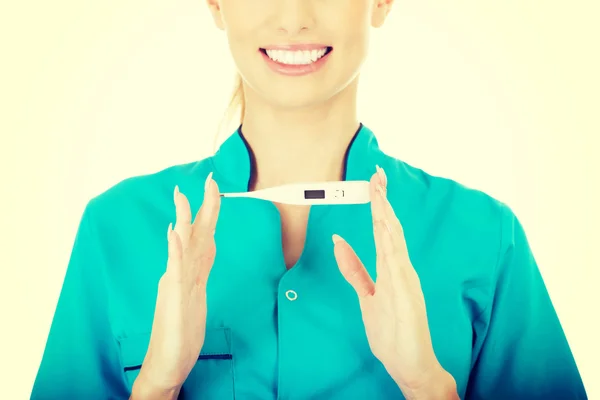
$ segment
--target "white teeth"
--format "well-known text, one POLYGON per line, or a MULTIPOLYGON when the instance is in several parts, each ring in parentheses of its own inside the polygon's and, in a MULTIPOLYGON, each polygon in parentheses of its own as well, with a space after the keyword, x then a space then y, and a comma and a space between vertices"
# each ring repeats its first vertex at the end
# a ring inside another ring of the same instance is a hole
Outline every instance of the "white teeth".
POLYGON ((280 63, 292 65, 304 65, 313 63, 325 55, 328 49, 324 48, 319 50, 301 50, 297 51, 275 50, 266 50, 267 55, 273 60, 280 63))

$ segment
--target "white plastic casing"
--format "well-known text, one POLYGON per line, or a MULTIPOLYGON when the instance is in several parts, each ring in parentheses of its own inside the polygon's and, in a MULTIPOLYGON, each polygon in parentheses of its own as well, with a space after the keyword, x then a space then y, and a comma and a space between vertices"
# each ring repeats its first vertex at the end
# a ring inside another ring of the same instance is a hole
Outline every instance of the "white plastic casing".
POLYGON ((364 204, 370 202, 369 181, 331 181, 333 182, 301 183, 289 184, 250 192, 236 193, 223 193, 221 197, 245 197, 254 198, 272 201, 277 203, 297 205, 313 205, 326 204, 330 205, 341 204, 364 204), (324 191, 324 198, 305 198, 306 191, 324 191))

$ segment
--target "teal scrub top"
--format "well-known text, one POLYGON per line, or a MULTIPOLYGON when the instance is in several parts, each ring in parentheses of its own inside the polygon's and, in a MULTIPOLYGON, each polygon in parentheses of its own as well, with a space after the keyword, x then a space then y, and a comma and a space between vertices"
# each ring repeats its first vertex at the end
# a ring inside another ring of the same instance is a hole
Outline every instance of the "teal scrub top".
MULTIPOLYGON (((293 400, 404 399, 401 391, 369 349, 356 293, 340 273, 334 258, 332 234, 339 234, 351 244, 374 280, 376 259, 370 204, 348 205, 314 205, 310 210, 305 247, 296 265, 288 271, 284 263, 280 215, 274 203, 250 198, 223 198, 216 230, 217 257, 209 278, 207 290, 208 311, 205 342, 198 360, 181 390, 181 399, 293 400)), ((455 378, 461 399, 586 399, 585 390, 566 338, 519 220, 507 205, 490 196, 446 178, 433 176, 381 151, 373 132, 361 124, 346 152, 344 180, 370 180, 377 164, 385 169, 388 179, 388 197, 404 228, 410 258, 422 284, 434 350, 443 368, 455 378)), ((159 278, 165 272, 167 257, 166 227, 176 219, 172 193, 176 184, 189 198, 193 213, 202 205, 204 180, 211 171, 222 192, 247 191, 254 163, 253 153, 239 128, 221 145, 216 154, 194 163, 174 166, 152 174, 126 179, 89 201, 83 213, 31 399, 127 399, 146 352, 150 336, 159 278)))

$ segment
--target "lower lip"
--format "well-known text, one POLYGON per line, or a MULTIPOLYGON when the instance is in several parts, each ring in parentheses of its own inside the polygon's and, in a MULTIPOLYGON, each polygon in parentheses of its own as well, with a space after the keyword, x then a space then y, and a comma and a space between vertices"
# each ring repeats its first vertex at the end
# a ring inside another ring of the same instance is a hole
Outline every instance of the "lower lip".
POLYGON ((324 66, 333 50, 331 50, 325 55, 319 59, 315 62, 310 64, 296 65, 292 65, 280 63, 273 60, 266 55, 263 51, 259 50, 260 53, 263 57, 269 67, 274 71, 280 74, 288 76, 301 76, 306 75, 317 72, 319 70, 324 66))

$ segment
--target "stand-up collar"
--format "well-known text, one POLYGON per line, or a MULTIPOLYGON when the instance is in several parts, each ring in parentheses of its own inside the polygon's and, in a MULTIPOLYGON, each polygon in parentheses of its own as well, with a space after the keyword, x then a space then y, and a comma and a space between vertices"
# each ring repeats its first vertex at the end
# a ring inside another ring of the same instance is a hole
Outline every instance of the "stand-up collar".
MULTIPOLYGON (((252 170, 253 152, 243 135, 241 124, 240 127, 222 143, 215 155, 211 158, 214 176, 222 192, 243 192, 248 191, 252 170)), ((381 155, 377 140, 373 132, 361 123, 346 151, 345 162, 345 173, 344 180, 369 180, 375 171, 375 167, 381 155)))

